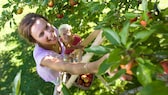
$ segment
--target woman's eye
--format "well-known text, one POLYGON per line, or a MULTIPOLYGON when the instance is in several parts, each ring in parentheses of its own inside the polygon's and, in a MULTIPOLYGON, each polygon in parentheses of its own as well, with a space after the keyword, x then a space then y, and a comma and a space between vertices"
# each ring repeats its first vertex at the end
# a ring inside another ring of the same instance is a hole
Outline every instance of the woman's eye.
POLYGON ((40 37, 42 37, 44 34, 44 32, 41 32, 39 36, 40 37))
POLYGON ((47 31, 49 28, 49 26, 47 24, 45 28, 47 31))

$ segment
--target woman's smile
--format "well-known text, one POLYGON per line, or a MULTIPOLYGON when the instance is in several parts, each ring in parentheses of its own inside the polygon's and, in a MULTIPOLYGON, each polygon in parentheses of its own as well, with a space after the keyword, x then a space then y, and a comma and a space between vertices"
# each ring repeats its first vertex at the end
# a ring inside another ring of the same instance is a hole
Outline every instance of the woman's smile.
POLYGON ((31 34, 33 38, 35 38, 38 43, 43 44, 49 45, 50 43, 50 45, 53 44, 57 43, 56 29, 55 31, 53 26, 52 26, 46 21, 42 19, 37 19, 35 23, 32 25, 31 30, 31 34))

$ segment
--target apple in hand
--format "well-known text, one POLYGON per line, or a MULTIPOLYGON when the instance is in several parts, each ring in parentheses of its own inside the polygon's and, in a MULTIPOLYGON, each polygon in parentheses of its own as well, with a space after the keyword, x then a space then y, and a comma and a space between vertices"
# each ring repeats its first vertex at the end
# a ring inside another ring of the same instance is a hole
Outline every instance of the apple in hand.
POLYGON ((89 82, 89 77, 86 76, 88 75, 83 74, 81 77, 81 78, 85 83, 89 82))

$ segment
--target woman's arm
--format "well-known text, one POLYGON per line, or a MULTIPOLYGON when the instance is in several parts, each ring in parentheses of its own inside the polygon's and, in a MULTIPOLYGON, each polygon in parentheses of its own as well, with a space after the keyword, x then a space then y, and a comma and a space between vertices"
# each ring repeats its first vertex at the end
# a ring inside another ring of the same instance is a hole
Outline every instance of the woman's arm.
POLYGON ((43 59, 41 63, 42 66, 45 66, 54 70, 62 72, 67 72, 71 74, 77 74, 92 73, 97 73, 98 71, 99 66, 104 60, 108 58, 108 54, 105 55, 98 60, 93 62, 81 64, 82 63, 75 63, 65 62, 60 59, 56 58, 52 56, 47 56, 44 58, 43 59))

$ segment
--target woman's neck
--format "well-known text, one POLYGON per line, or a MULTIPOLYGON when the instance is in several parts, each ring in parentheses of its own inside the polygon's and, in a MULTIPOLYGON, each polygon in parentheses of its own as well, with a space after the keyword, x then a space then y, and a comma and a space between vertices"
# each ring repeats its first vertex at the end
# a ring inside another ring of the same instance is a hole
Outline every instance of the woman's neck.
POLYGON ((54 51, 58 53, 61 53, 61 46, 59 42, 55 43, 57 44, 49 45, 44 45, 46 46, 39 44, 40 48, 41 47, 45 49, 54 51))
POLYGON ((52 45, 51 49, 52 47, 52 50, 58 53, 61 53, 61 47, 60 43, 56 43, 58 44, 52 45))

